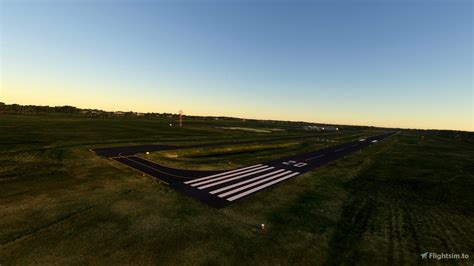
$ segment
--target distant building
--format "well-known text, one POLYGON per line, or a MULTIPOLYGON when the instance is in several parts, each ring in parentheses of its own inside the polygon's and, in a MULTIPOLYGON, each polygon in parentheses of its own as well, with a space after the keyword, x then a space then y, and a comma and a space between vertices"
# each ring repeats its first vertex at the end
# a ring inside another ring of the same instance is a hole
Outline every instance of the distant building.
POLYGON ((311 125, 307 125, 309 126, 305 126, 302 128, 306 130, 323 131, 335 131, 339 130, 339 128, 334 126, 321 126, 311 125))

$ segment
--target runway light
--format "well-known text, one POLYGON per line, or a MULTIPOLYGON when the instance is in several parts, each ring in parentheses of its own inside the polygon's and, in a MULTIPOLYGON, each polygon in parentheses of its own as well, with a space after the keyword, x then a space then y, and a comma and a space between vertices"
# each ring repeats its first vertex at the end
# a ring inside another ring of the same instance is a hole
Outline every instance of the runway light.
POLYGON ((147 152, 145 153, 148 155, 151 153, 147 152))
POLYGON ((261 225, 261 229, 264 230, 265 230, 265 224, 262 223, 261 225))
POLYGON ((170 122, 169 126, 172 127, 172 124, 170 122))

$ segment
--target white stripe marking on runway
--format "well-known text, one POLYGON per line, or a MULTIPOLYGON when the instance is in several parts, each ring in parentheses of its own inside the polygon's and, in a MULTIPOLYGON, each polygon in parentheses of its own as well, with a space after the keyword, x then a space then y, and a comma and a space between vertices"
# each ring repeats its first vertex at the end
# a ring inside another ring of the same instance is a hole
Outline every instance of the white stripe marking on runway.
POLYGON ((305 161, 309 161, 313 159, 319 158, 324 156, 327 154, 321 154, 323 155, 319 155, 317 156, 311 157, 305 160, 305 161))
POLYGON ((285 169, 282 169, 275 171, 259 176, 231 185, 209 192, 209 193, 214 194, 230 189, 247 183, 272 175, 285 171, 285 169))
POLYGON ((227 174, 236 172, 241 171, 252 168, 254 168, 262 165, 260 164, 256 164, 258 165, 248 166, 250 167, 241 168, 230 171, 225 172, 213 175, 200 178, 189 181, 183 182, 187 184, 193 183, 199 181, 206 180, 210 178, 217 177, 227 174))
POLYGON ((274 176, 269 177, 259 181, 246 185, 230 191, 217 195, 222 198, 235 193, 241 191, 259 184, 264 183, 271 180, 279 177, 285 175, 292 173, 292 171, 285 171, 285 172, 278 174, 274 176))
POLYGON ((297 172, 296 172, 294 173, 289 175, 270 182, 254 188, 226 199, 226 200, 231 201, 238 199, 245 196, 253 193, 267 187, 280 182, 284 180, 288 179, 301 173, 297 172))
POLYGON ((226 175, 220 177, 214 178, 200 182, 192 184, 190 185, 193 186, 198 186, 212 182, 224 179, 245 173, 246 173, 258 170, 264 168, 269 167, 266 165, 262 165, 264 166, 261 166, 243 171, 241 171, 234 173, 226 175))
POLYGON ((199 187, 198 188, 198 189, 202 189, 210 187, 224 183, 234 180, 242 178, 248 176, 256 174, 262 172, 270 170, 276 168, 274 167, 270 167, 266 168, 253 172, 242 175, 239 175, 236 177, 231 178, 222 180, 220 181, 209 184, 199 187))

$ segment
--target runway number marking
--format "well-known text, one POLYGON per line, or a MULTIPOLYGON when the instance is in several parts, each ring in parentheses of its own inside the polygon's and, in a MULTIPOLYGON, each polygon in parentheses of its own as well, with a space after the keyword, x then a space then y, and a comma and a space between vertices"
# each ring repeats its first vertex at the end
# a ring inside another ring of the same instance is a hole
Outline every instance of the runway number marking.
POLYGON ((302 167, 307 165, 307 163, 300 162, 300 163, 295 164, 292 166, 298 167, 302 167))
POLYGON ((296 167, 300 167, 299 168, 307 165, 307 163, 292 161, 294 160, 290 160, 290 161, 283 162, 282 164, 287 165, 291 165, 296 167))

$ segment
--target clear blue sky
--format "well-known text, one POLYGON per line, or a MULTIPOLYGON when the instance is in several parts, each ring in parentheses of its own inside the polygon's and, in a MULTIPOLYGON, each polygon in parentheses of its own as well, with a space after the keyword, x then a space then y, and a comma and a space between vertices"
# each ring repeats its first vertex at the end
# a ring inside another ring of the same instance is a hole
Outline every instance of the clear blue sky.
POLYGON ((372 1, 102 1, 83 0, 57 1, 20 1, 2 0, 1 5, 1 85, 0 100, 9 103, 52 105, 69 105, 110 110, 165 112, 176 112, 180 109, 194 115, 221 115, 258 118, 418 128, 440 128, 473 130, 473 1, 402 0, 372 1))

